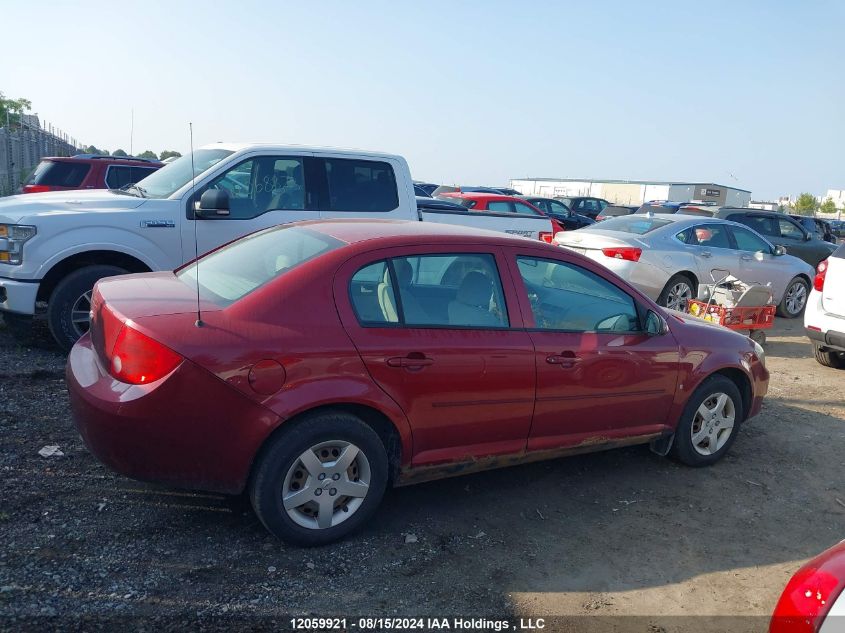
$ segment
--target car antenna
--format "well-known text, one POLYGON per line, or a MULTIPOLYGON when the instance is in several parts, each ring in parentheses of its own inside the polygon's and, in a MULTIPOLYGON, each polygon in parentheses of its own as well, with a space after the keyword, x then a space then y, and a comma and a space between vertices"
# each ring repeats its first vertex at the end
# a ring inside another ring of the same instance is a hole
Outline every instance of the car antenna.
POLYGON ((190 143, 191 163, 191 194, 189 198, 193 207, 194 234, 195 246, 195 265, 196 287, 196 310, 197 318, 195 322, 195 327, 201 327, 204 325, 201 318, 200 297, 199 265, 198 248, 197 225, 198 221, 197 210, 197 203, 194 199, 195 191, 195 176, 193 139, 192 122, 189 122, 190 143))

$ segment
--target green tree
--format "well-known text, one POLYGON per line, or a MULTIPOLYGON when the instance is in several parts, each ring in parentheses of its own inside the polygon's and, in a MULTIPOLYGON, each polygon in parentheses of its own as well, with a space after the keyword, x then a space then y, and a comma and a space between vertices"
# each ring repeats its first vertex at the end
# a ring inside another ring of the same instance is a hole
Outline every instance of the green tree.
POLYGON ((83 153, 89 154, 100 155, 109 155, 109 151, 100 149, 92 145, 90 145, 84 148, 83 153))
POLYGON ((141 158, 156 160, 158 159, 158 157, 155 153, 150 150, 147 150, 137 156, 141 158))
POLYGON ((832 214, 836 213, 836 206, 834 201, 829 197, 819 206, 819 212, 826 214, 832 214))
POLYGON ((159 160, 163 161, 171 157, 177 157, 177 158, 182 156, 180 152, 172 150, 166 150, 161 152, 159 156, 159 160))
POLYGON ((126 157, 127 153, 122 149, 118 149, 113 152, 112 151, 112 156, 119 157, 126 157))
POLYGON ((810 193, 804 192, 799 195, 793 206, 795 213, 802 215, 813 215, 818 208, 819 204, 815 196, 810 193))
POLYGON ((32 105, 30 101, 24 98, 14 99, 6 98, 4 94, 0 91, 0 126, 5 126, 8 120, 12 124, 20 124, 20 115, 31 109, 32 105))

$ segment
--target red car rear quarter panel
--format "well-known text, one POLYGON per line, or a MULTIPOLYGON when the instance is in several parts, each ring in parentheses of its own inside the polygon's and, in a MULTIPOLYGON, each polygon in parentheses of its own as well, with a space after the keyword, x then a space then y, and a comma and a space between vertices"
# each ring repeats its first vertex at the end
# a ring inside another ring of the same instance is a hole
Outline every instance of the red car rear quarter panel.
POLYGON ((102 462, 114 470, 133 478, 172 484, 180 487, 238 494, 244 487, 255 451, 264 436, 276 424, 276 416, 267 409, 245 397, 236 390, 227 388, 213 375, 186 360, 167 377, 147 385, 128 385, 113 379, 104 369, 92 347, 90 337, 86 336, 71 350, 66 371, 71 404, 77 427, 90 451, 102 462))
POLYGON ((411 436, 407 420, 399 407, 373 383, 357 351, 340 323, 334 303, 331 285, 338 259, 331 255, 306 264, 280 277, 223 310, 202 315, 204 327, 196 328, 193 315, 147 317, 137 320, 141 329, 195 362, 247 397, 272 411, 277 417, 275 422, 263 429, 254 448, 256 453, 269 435, 287 420, 308 410, 333 405, 351 404, 370 407, 387 416, 397 430, 401 440, 403 458, 410 456, 411 436), (250 385, 250 371, 258 362, 276 361, 283 369, 283 382, 276 391, 260 393, 250 385))

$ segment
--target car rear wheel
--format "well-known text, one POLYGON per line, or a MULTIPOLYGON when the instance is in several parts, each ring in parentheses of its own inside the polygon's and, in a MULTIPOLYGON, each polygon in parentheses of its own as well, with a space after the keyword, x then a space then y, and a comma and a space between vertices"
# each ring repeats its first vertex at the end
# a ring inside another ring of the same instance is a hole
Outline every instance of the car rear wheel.
POLYGON ((837 369, 845 369, 845 352, 840 352, 826 349, 814 341, 814 355, 818 363, 826 367, 837 369))
POLYGON ((696 297, 696 285, 688 276, 681 274, 677 274, 670 278, 657 300, 658 304, 667 308, 679 311, 686 311, 688 301, 696 297))
POLYGON ((716 375, 706 379, 690 398, 683 412, 676 431, 672 451, 675 458, 688 465, 696 467, 713 464, 724 456, 735 439, 738 429, 743 418, 743 404, 738 388, 728 377, 716 375))
POLYGON ((321 545, 340 539, 360 527, 373 515, 383 496, 388 481, 388 460, 384 445, 376 432, 357 417, 343 412, 327 412, 301 420, 289 429, 278 432, 262 451, 254 469, 249 491, 252 506, 260 520, 271 533, 283 540, 305 546, 321 545))
POLYGON ((93 265, 81 268, 70 273, 57 284, 50 297, 47 310, 47 318, 49 329, 56 341, 63 350, 69 351, 77 340, 88 331, 90 324, 91 297, 94 285, 99 279, 129 273, 124 268, 108 265, 93 265))
POLYGON ((782 317, 787 318, 796 318, 802 314, 806 306, 809 293, 809 283, 804 279, 800 277, 795 277, 789 284, 777 309, 777 314, 782 317))

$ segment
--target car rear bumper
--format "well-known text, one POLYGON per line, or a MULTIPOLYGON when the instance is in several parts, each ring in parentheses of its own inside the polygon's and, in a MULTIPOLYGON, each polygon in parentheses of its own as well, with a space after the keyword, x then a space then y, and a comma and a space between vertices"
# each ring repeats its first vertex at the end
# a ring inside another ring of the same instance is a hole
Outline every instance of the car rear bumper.
POLYGON ((810 339, 823 345, 824 347, 834 349, 838 351, 845 351, 845 332, 840 332, 833 330, 823 332, 805 328, 806 334, 810 339))
POLYGON ((823 305, 821 292, 813 290, 810 294, 805 311, 804 318, 805 331, 808 338, 828 348, 838 351, 845 351, 845 318, 826 312, 823 305))
POLYGON ((186 360, 168 376, 148 385, 129 385, 116 380, 105 370, 92 345, 90 336, 86 335, 74 346, 69 356, 66 375, 75 425, 91 453, 112 470, 132 478, 169 484, 185 488, 235 494, 244 489, 255 454, 278 420, 274 414, 223 383, 214 375, 186 360))
POLYGON ((26 282, 9 279, 10 278, 0 277, 0 311, 11 312, 27 315, 33 315, 35 311, 35 304, 40 282, 26 282))

